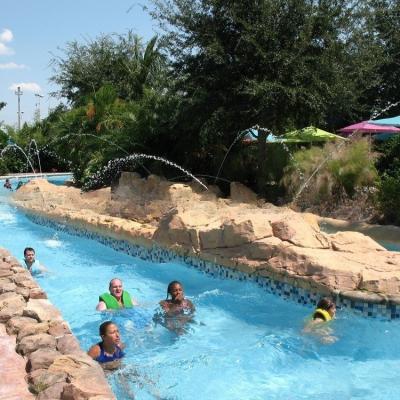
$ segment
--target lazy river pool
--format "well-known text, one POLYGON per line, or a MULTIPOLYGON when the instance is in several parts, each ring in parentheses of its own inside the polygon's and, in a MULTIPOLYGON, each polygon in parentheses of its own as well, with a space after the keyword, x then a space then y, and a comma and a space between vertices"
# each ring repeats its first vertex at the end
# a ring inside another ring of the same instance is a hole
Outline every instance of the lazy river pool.
POLYGON ((53 304, 59 308, 85 350, 98 341, 98 326, 103 320, 112 319, 119 325, 127 354, 121 369, 107 376, 118 399, 213 399, 217 400, 250 399, 280 399, 284 400, 317 399, 374 399, 397 400, 400 395, 400 322, 363 318, 346 311, 338 310, 338 317, 330 326, 338 340, 332 344, 324 344, 317 338, 302 333, 304 322, 312 309, 269 294, 251 282, 242 282, 211 277, 196 269, 180 263, 154 263, 120 253, 95 241, 61 232, 33 223, 23 214, 7 203, 9 193, 0 185, 0 246, 7 248, 19 259, 26 245, 35 247, 38 259, 50 270, 48 274, 37 278, 53 304), (179 336, 152 322, 152 315, 159 301, 165 298, 168 282, 176 279, 183 283, 186 294, 197 307, 196 320, 185 335, 179 336), (96 312, 95 308, 99 294, 107 290, 108 282, 113 277, 122 277, 125 287, 141 305, 136 309, 113 314, 96 312))

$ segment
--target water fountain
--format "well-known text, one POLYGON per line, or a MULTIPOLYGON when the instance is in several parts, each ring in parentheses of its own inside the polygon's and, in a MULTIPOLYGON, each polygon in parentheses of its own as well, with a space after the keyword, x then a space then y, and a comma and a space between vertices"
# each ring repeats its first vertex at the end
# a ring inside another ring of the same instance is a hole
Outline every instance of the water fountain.
POLYGON ((110 160, 107 165, 88 178, 87 183, 81 188, 84 190, 88 190, 95 188, 106 186, 123 168, 129 166, 129 164, 136 162, 140 159, 145 159, 163 162, 165 164, 180 170, 186 175, 191 177, 195 181, 206 190, 208 190, 207 186, 205 185, 191 173, 182 167, 177 164, 170 161, 164 158, 157 156, 140 153, 135 153, 126 157, 110 160))
POLYGON ((25 157, 27 161, 27 162, 32 170, 33 174, 36 174, 35 170, 29 158, 22 148, 16 144, 10 141, 1 151, 0 154, 0 158, 3 158, 4 155, 8 150, 13 148, 19 150, 25 157))
MULTIPOLYGON (((216 183, 219 178, 221 172, 224 164, 231 150, 238 140, 242 138, 249 133, 255 138, 258 138, 253 132, 254 130, 258 130, 266 132, 268 134, 272 134, 272 131, 270 129, 261 127, 256 125, 252 127, 239 132, 228 149, 221 163, 216 176, 214 183, 216 183)), ((276 143, 281 144, 283 148, 287 153, 294 164, 299 174, 301 181, 304 181, 304 175, 293 156, 293 155, 289 148, 283 139, 278 137, 276 140, 276 143)))
MULTIPOLYGON (((96 139, 100 140, 117 148, 122 151, 122 152, 128 156, 131 154, 122 147, 115 143, 100 136, 88 133, 71 133, 58 138, 56 138, 52 140, 40 149, 42 150, 40 151, 47 151, 47 147, 56 142, 59 142, 64 140, 67 139, 72 136, 81 137, 83 136, 88 137, 92 137, 96 139)), ((140 163, 140 164, 143 168, 148 174, 151 174, 151 170, 150 172, 144 165, 140 163)), ((141 144, 133 142, 132 144, 143 147, 141 144)))
MULTIPOLYGON (((36 149, 36 151, 35 152, 38 160, 39 170, 39 171, 42 176, 42 171, 40 158, 39 155, 39 151, 37 143, 35 139, 31 139, 29 143, 28 151, 27 154, 29 158, 31 150, 32 142, 35 145, 36 149)), ((26 166, 26 169, 28 169, 28 163, 26 166)))

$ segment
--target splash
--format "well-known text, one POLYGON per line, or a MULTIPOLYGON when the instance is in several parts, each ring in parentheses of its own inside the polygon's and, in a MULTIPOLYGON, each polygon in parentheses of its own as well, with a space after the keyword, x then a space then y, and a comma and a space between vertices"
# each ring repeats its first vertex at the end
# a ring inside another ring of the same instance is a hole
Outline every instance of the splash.
POLYGON ((14 148, 17 149, 22 152, 22 153, 25 157, 28 163, 32 170, 33 174, 37 174, 36 173, 32 164, 29 158, 22 148, 16 144, 15 143, 11 143, 9 144, 8 144, 1 150, 0 154, 0 158, 2 158, 6 152, 10 149, 14 148))
POLYGON ((206 190, 208 190, 207 186, 202 183, 201 181, 188 171, 179 165, 161 157, 157 156, 140 153, 135 153, 126 157, 110 160, 106 166, 88 178, 87 182, 83 185, 82 190, 90 190, 96 188, 107 186, 115 177, 117 175, 121 173, 123 169, 127 167, 141 159, 146 159, 163 162, 165 164, 181 171, 186 175, 190 177, 206 190))
MULTIPOLYGON (((39 151, 37 143, 35 139, 31 139, 31 140, 29 143, 29 145, 27 153, 27 157, 31 156, 30 155, 32 143, 35 145, 36 149, 36 151, 35 152, 38 160, 39 170, 40 174, 42 175, 41 161, 40 160, 39 151)), ((26 169, 28 169, 28 162, 26 165, 26 169)))

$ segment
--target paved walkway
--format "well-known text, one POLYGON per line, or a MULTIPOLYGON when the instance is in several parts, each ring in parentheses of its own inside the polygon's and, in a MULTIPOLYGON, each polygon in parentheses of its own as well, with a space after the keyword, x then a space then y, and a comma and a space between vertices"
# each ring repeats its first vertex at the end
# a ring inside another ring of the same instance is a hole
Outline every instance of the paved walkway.
POLYGON ((4 324, 0 324, 0 400, 34 400, 35 396, 28 391, 27 383, 25 380, 26 375, 25 368, 26 363, 22 356, 21 356, 15 352, 16 341, 15 340, 15 336, 8 336, 4 324))

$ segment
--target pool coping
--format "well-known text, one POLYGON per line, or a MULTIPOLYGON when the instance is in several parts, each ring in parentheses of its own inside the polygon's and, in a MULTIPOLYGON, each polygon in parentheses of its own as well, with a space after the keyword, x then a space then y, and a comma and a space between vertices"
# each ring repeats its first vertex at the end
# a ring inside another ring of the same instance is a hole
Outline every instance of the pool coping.
POLYGON ((81 349, 78 341, 70 329, 69 324, 63 319, 59 310, 50 303, 45 292, 31 275, 7 249, 0 248, 0 279, 2 283, 0 290, 0 322, 2 335, 4 339, 9 336, 11 340, 3 340, 8 348, 8 358, 0 360, 0 365, 8 362, 25 365, 23 373, 16 372, 18 378, 25 374, 26 388, 21 388, 24 397, 16 397, 14 392, 15 380, 8 385, 3 385, 1 394, 6 394, 9 398, 34 399, 92 399, 116 400, 105 377, 104 372, 98 363, 90 358, 85 351, 81 349))
POLYGON ((99 242, 120 252, 149 261, 161 263, 166 262, 180 262, 200 270, 212 276, 221 278, 253 282, 267 291, 284 299, 306 306, 315 306, 320 298, 327 295, 333 297, 338 307, 342 307, 362 316, 389 319, 400 319, 400 296, 393 296, 389 298, 381 294, 362 291, 350 291, 308 290, 301 286, 305 284, 301 279, 285 276, 274 277, 267 271, 250 271, 238 263, 234 266, 227 260, 226 264, 214 262, 198 255, 191 254, 185 249, 170 249, 162 247, 153 240, 143 237, 129 237, 102 227, 96 226, 87 221, 53 215, 50 217, 42 211, 26 209, 22 207, 18 207, 30 220, 37 224, 48 226, 56 230, 68 233, 77 236, 83 236, 99 242))

